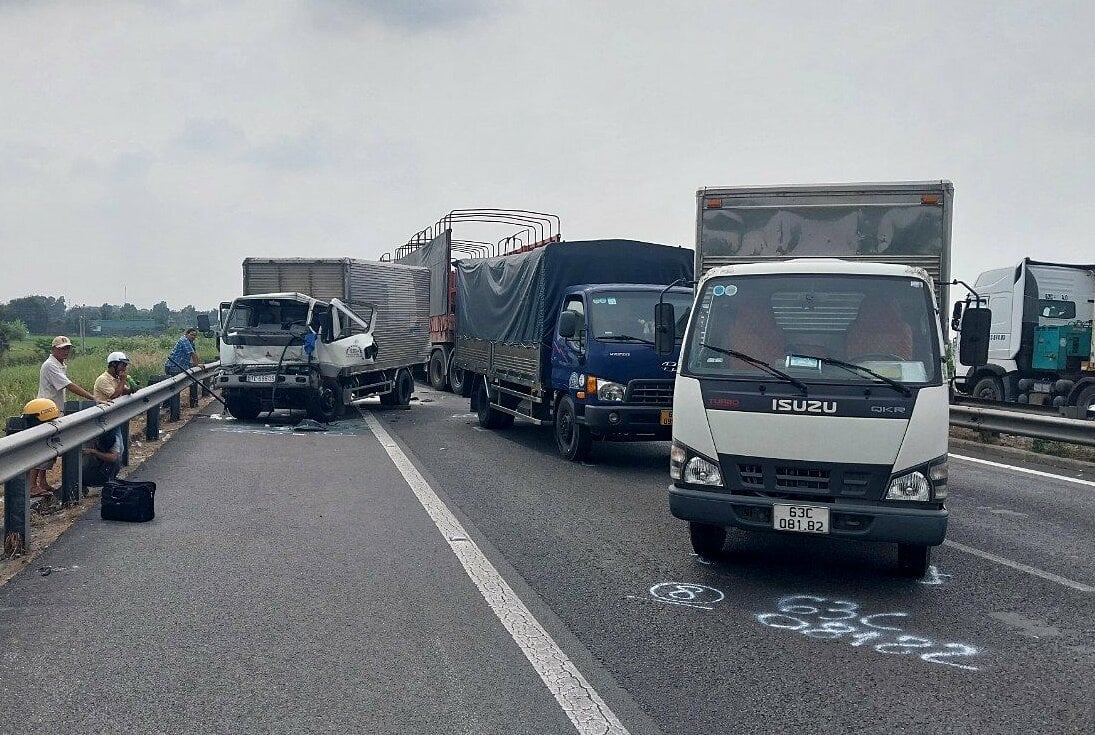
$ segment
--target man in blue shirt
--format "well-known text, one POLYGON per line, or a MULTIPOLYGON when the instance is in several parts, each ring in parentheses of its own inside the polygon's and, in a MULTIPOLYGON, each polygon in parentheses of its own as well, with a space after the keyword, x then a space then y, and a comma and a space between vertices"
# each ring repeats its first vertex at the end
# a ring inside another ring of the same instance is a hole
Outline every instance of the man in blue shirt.
POLYGON ((165 375, 170 376, 177 375, 185 369, 195 367, 200 370, 205 368, 200 361, 194 345, 199 331, 195 328, 188 328, 183 337, 179 339, 165 364, 165 375))

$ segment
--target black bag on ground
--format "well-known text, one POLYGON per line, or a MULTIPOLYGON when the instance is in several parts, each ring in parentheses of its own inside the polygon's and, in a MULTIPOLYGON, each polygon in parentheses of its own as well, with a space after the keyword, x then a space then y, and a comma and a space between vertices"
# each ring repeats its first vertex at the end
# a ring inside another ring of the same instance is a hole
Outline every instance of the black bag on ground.
POLYGON ((156 487, 155 483, 150 481, 132 481, 114 478, 110 480, 103 486, 101 504, 101 519, 108 520, 142 522, 151 520, 155 517, 154 502, 156 487))

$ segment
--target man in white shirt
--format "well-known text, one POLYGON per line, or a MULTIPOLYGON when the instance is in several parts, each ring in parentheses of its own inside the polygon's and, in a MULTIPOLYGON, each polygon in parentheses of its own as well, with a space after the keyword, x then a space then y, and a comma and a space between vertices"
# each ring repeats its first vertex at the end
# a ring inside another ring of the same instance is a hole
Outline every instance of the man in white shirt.
MULTIPOLYGON (((72 344, 67 336, 56 336, 52 342, 51 354, 41 365, 37 397, 52 400, 59 409, 63 411, 66 390, 88 400, 94 400, 94 395, 69 380, 65 363, 72 351, 72 344)), ((52 460, 31 470, 31 496, 39 496, 54 492, 54 488, 48 485, 46 476, 56 460, 52 460)))

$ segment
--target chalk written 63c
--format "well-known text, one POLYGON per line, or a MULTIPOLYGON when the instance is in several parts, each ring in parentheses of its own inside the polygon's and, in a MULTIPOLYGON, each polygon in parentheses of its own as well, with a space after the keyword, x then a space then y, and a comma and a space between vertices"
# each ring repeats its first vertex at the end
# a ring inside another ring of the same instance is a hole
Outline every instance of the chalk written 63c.
POLYGON ((857 603, 809 595, 796 595, 779 599, 776 612, 761 613, 755 617, 759 622, 769 627, 791 631, 811 638, 841 640, 855 647, 870 647, 878 653, 896 655, 915 655, 927 662, 977 672, 978 667, 959 662, 964 658, 978 655, 978 649, 963 643, 937 643, 927 638, 905 634, 902 628, 893 624, 897 618, 908 618, 908 613, 900 612, 865 614, 857 603))

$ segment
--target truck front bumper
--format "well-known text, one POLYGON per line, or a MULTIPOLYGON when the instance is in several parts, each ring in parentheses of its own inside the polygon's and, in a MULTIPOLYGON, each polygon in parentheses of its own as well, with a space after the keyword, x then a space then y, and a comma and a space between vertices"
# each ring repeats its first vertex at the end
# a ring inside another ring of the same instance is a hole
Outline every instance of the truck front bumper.
POLYGON ((581 421, 594 433, 605 435, 639 435, 656 440, 670 440, 673 426, 661 424, 663 412, 671 418, 671 410, 667 408, 629 405, 586 405, 581 421))
MULTIPOLYGON (((721 491, 707 491, 670 485, 669 490, 670 509, 673 516, 683 520, 748 530, 777 532, 772 526, 772 506, 778 504, 794 504, 828 508, 830 512, 830 536, 837 538, 933 546, 941 544, 945 538, 948 516, 947 509, 930 509, 885 505, 820 502, 808 499, 794 500, 734 495, 721 491)), ((807 535, 784 531, 777 531, 794 535, 807 535)))

